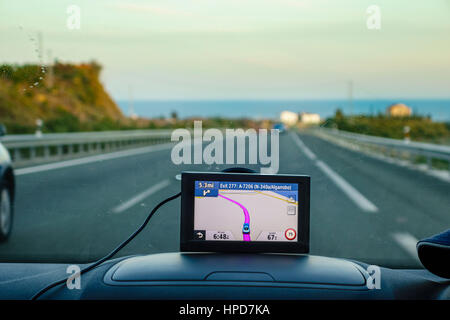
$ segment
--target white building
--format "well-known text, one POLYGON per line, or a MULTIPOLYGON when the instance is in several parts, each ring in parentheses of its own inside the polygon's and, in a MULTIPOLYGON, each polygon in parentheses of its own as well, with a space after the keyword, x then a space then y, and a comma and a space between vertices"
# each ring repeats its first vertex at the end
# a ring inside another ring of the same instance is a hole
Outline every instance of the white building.
POLYGON ((311 113, 301 113, 300 116, 300 122, 303 124, 320 124, 321 121, 320 116, 319 114, 311 113))
POLYGON ((288 111, 282 111, 280 115, 280 120, 284 125, 289 126, 293 126, 297 124, 298 120, 298 114, 294 112, 288 111))

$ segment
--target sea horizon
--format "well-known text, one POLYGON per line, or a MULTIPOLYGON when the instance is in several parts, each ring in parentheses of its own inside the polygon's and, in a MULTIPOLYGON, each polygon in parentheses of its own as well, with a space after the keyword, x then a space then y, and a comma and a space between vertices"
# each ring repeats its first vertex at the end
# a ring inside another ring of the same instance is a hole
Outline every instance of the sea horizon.
MULTIPOLYGON (((228 100, 136 100, 132 102, 134 113, 141 117, 152 118, 168 117, 175 111, 180 119, 195 117, 249 118, 256 119, 278 119, 282 111, 317 113, 324 119, 333 115, 338 107, 346 114, 353 114, 374 115, 386 112, 386 108, 395 103, 403 103, 412 108, 414 114, 431 117, 435 121, 450 122, 450 98, 446 99, 354 99, 351 105, 346 99, 302 100, 284 100, 280 99, 266 100, 248 100, 242 99, 228 100)), ((117 104, 125 115, 130 115, 130 100, 117 100, 117 104)))

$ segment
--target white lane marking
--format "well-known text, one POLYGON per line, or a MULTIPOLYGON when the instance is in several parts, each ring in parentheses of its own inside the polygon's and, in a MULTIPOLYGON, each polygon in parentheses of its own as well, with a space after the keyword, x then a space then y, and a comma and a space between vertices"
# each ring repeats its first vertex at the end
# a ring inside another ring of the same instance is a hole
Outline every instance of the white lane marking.
POLYGON ((356 189, 342 177, 332 169, 325 163, 317 158, 317 157, 301 140, 296 133, 292 132, 291 131, 291 135, 295 143, 299 148, 310 160, 314 161, 315 165, 325 173, 346 195, 359 207, 364 211, 369 212, 378 212, 378 208, 369 200, 356 189))
POLYGON ((419 240, 409 233, 405 232, 396 232, 391 234, 391 235, 394 239, 407 253, 418 261, 420 261, 418 257, 417 252, 416 245, 419 240))
POLYGON ((305 154, 310 160, 316 160, 317 158, 315 154, 301 141, 297 134, 293 133, 291 133, 291 135, 294 140, 294 141, 296 144, 305 154))
POLYGON ((137 195, 125 202, 112 209, 113 214, 114 213, 120 213, 130 208, 151 195, 162 189, 166 187, 170 184, 170 180, 163 180, 137 195))
POLYGON ((18 169, 15 170, 15 175, 22 175, 34 173, 68 167, 80 165, 90 163, 120 158, 125 157, 153 152, 168 149, 173 147, 173 143, 167 143, 165 144, 155 145, 147 147, 140 148, 129 150, 121 151, 98 155, 85 157, 77 159, 69 160, 30 167, 18 169))
POLYGON ((377 212, 378 208, 370 201, 365 197, 357 190, 333 170, 326 164, 322 161, 318 160, 316 164, 332 181, 346 193, 348 197, 356 203, 359 207, 365 211, 370 212, 377 212))

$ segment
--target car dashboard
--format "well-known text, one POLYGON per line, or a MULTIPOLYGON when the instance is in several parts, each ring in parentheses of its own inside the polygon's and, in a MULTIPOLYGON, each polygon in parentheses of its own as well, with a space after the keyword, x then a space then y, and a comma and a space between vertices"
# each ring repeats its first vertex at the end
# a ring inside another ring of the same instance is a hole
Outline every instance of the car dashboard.
MULTIPOLYGON (((248 299, 257 300, 327 300, 331 299, 348 300, 361 300, 423 299, 444 300, 450 299, 450 281, 433 275, 425 270, 399 270, 380 268, 380 288, 369 289, 367 265, 354 261, 310 255, 282 254, 236 254, 214 253, 162 253, 157 254, 120 258, 109 261, 82 275, 80 289, 69 290, 65 284, 48 290, 40 299, 88 300, 134 299, 143 300, 213 299, 228 300, 248 299)), ((68 276, 66 272, 67 265, 45 264, 23 264, 5 263, 0 265, 0 299, 30 299, 34 294, 47 285, 68 276)))

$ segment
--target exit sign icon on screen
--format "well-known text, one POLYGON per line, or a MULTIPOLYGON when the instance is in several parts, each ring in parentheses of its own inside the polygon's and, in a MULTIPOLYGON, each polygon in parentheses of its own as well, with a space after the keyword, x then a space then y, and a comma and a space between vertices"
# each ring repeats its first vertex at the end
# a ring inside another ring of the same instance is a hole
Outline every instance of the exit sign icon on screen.
POLYGON ((295 204, 297 200, 296 198, 298 198, 294 195, 290 195, 288 198, 288 203, 290 203, 295 204))

